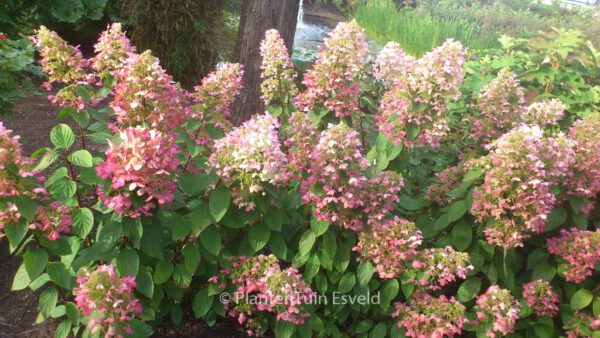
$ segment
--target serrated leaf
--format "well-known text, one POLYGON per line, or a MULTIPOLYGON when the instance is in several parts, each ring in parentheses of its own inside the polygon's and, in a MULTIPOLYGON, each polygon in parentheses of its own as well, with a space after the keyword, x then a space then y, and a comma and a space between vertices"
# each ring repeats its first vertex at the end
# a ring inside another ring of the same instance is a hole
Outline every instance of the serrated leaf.
POLYGON ((44 249, 32 247, 27 250, 24 255, 23 260, 26 270, 30 280, 36 279, 46 268, 48 261, 48 254, 44 249))
POLYGON ((58 294, 57 290, 53 287, 49 287, 43 291, 40 295, 39 302, 39 307, 41 315, 45 318, 48 318, 56 306, 58 299, 58 294))
POLYGON ((201 259, 201 255, 199 249, 196 245, 192 244, 188 244, 183 248, 182 253, 184 259, 184 263, 186 268, 189 273, 193 275, 196 271, 201 259))
POLYGON ((328 222, 326 221, 319 221, 315 218, 317 217, 312 217, 310 223, 311 228, 313 232, 317 237, 322 235, 328 230, 329 226, 328 222))
POLYGON ((152 298, 154 294, 154 284, 151 273, 145 268, 141 269, 136 277, 136 289, 143 295, 149 298, 152 298))
POLYGON ((209 193, 209 209, 211 214, 217 222, 221 220, 227 211, 230 205, 231 199, 231 193, 229 189, 221 186, 214 190, 209 193))
POLYGON ((82 208, 74 211, 74 220, 73 227, 74 233, 83 239, 89 234, 93 227, 94 221, 94 216, 91 210, 87 208, 82 208))
POLYGON ((206 250, 214 255, 218 255, 221 249, 222 244, 222 240, 221 235, 218 229, 213 226, 208 226, 200 235, 200 241, 202 245, 206 250))
POLYGON ((460 251, 466 250, 469 246, 472 240, 472 230, 471 225, 467 222, 462 221, 455 225, 452 230, 452 243, 455 248, 460 251))
POLYGON ((59 124, 52 129, 50 135, 50 139, 54 146, 60 149, 66 149, 70 148, 73 144, 75 139, 73 132, 69 126, 65 124, 59 124))
POLYGON ((316 238, 315 234, 310 230, 306 230, 302 236, 301 237, 299 243, 299 252, 301 256, 304 256, 308 254, 313 247, 315 242, 316 238))
POLYGON ((267 226, 271 229, 275 231, 281 231, 282 226, 284 221, 285 214, 283 210, 275 208, 271 208, 267 210, 264 220, 267 226))
POLYGON ((364 261, 358 266, 357 273, 358 281, 361 286, 364 286, 368 284, 371 279, 373 275, 374 271, 373 265, 368 261, 364 261))
POLYGON ((346 293, 352 290, 352 289, 355 285, 356 281, 356 277, 353 273, 347 272, 347 273, 343 275, 339 282, 338 287, 338 292, 342 293, 346 293))
POLYGON ((159 261, 156 267, 154 275, 154 280, 157 285, 165 283, 171 276, 173 272, 174 268, 173 264, 168 260, 161 260, 163 261, 159 261))
POLYGON ((138 273, 140 263, 140 259, 136 251, 126 248, 121 250, 121 251, 117 257, 117 268, 121 276, 136 276, 138 273))
POLYGON ((570 301, 570 304, 573 309, 578 310, 582 309, 586 307, 591 303, 593 299, 593 295, 589 290, 585 289, 580 289, 573 295, 570 301))
POLYGON ((208 288, 202 288, 195 296, 193 300, 192 306, 195 315, 197 319, 206 315, 210 309, 214 301, 214 297, 208 295, 208 288))
POLYGON ((77 150, 68 156, 68 160, 75 165, 80 167, 89 168, 93 166, 93 159, 91 154, 86 150, 77 150))
POLYGON ((64 289, 71 290, 73 286, 74 279, 70 272, 65 267, 62 262, 50 262, 47 267, 47 272, 53 282, 59 286, 64 289))
POLYGON ((469 301, 475 297, 479 293, 481 286, 481 278, 469 278, 462 283, 458 290, 457 295, 457 300, 461 302, 465 302, 469 301))
POLYGON ((16 291, 22 290, 26 288, 31 283, 31 279, 29 277, 24 264, 20 265, 15 274, 11 288, 11 290, 16 291))
POLYGON ((261 249, 266 245, 270 238, 271 230, 265 225, 261 223, 254 223, 250 228, 248 236, 248 240, 251 246, 255 252, 261 249))

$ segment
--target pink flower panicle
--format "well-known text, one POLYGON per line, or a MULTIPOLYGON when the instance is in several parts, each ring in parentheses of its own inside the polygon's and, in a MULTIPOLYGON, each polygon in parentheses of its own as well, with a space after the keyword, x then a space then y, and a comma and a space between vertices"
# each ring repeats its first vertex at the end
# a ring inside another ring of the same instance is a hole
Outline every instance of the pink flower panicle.
POLYGON ((457 278, 466 279, 468 273, 474 269, 470 262, 470 258, 468 253, 455 251, 452 247, 448 246, 442 248, 427 248, 412 262, 411 271, 418 276, 420 271, 424 272, 423 279, 412 281, 418 286, 425 286, 431 290, 439 290, 443 287, 457 280, 457 278))
POLYGON ((401 219, 396 216, 392 219, 388 219, 384 220, 380 223, 375 223, 370 230, 362 231, 359 235, 359 240, 358 245, 352 249, 360 254, 359 261, 370 261, 375 265, 375 269, 381 280, 399 278, 402 272, 406 270, 406 263, 418 255, 418 250, 422 241, 422 235, 420 230, 416 228, 415 224, 406 220, 401 219))
POLYGON ((419 59, 412 74, 409 78, 410 87, 416 95, 413 94, 416 103, 426 104, 439 114, 445 113, 448 109, 447 100, 457 100, 461 94, 460 89, 464 79, 464 65, 466 61, 466 51, 460 42, 449 39, 440 46, 427 53, 419 59))
POLYGON ((547 244, 548 250, 551 254, 559 256, 565 266, 562 276, 568 281, 578 283, 582 282, 593 274, 596 265, 600 260, 600 230, 596 230, 595 232, 582 230, 575 228, 568 230, 562 228, 560 237, 551 238, 547 240, 547 244))
POLYGON ((234 100, 239 94, 243 86, 243 74, 242 65, 235 63, 226 63, 203 79, 201 85, 195 87, 195 92, 193 95, 193 99, 197 106, 194 111, 193 117, 204 119, 206 123, 211 123, 224 130, 228 130, 232 127, 228 120, 230 113, 230 107, 234 100))
POLYGON ((267 113, 262 115, 256 115, 241 126, 229 132, 222 138, 215 141, 214 150, 208 161, 208 165, 216 170, 217 174, 230 186, 237 182, 234 192, 234 203, 240 207, 249 210, 254 209, 255 205, 251 198, 257 193, 262 193, 266 184, 278 185, 284 182, 286 176, 285 171, 287 163, 286 155, 282 151, 278 133, 279 121, 267 113))
POLYGON ((295 111, 291 115, 288 121, 287 137, 284 144, 287 148, 288 171, 287 171, 289 178, 294 178, 300 180, 303 174, 305 174, 309 167, 311 162, 310 158, 312 150, 318 142, 319 135, 318 130, 318 125, 311 119, 307 113, 295 111))
POLYGON ((392 315, 393 318, 399 318, 397 325, 401 328, 407 328, 406 337, 421 338, 427 337, 434 338, 453 337, 461 334, 463 325, 467 322, 465 314, 465 306, 453 298, 455 297, 448 298, 442 294, 438 299, 426 293, 416 293, 413 297, 409 304, 394 303, 396 310, 392 315))
POLYGON ((333 112, 336 117, 351 116, 359 110, 359 101, 360 85, 359 80, 362 75, 364 66, 368 53, 368 47, 366 43, 364 30, 354 21, 347 23, 342 21, 324 40, 324 46, 312 67, 305 73, 303 81, 306 90, 297 96, 295 104, 300 111, 309 111, 324 107, 333 112))
POLYGON ((591 314, 585 313, 578 310, 574 310, 575 317, 569 321, 566 333, 566 338, 588 338, 592 335, 600 331, 600 316, 595 316, 591 314))
POLYGON ((76 295, 75 300, 77 306, 88 320, 87 326, 91 331, 91 333, 102 332, 105 337, 122 337, 124 333, 130 334, 134 333, 128 323, 136 316, 142 313, 142 306, 139 301, 134 295, 134 290, 136 286, 135 277, 128 276, 119 278, 116 274, 113 265, 100 265, 95 271, 91 272, 86 270, 83 275, 77 277, 78 286, 74 290, 76 295))
POLYGON ((173 80, 160 65, 158 59, 150 54, 150 50, 140 54, 130 53, 123 66, 114 72, 117 82, 113 91, 114 99, 109 103, 116 116, 115 127, 119 128, 142 125, 164 131, 172 131, 189 117, 189 109, 185 93, 173 80))
POLYGON ((261 68, 261 86, 262 98, 266 105, 274 104, 284 104, 286 97, 294 97, 298 94, 298 90, 295 81, 297 74, 284 42, 277 30, 271 29, 266 32, 260 47, 260 52, 262 59, 261 68))
POLYGON ((28 157, 23 155, 22 146, 20 142, 20 136, 14 135, 12 130, 5 128, 2 122, 0 122, 0 197, 6 203, 0 207, 0 237, 3 237, 3 232, 5 225, 18 222, 21 218, 21 214, 12 198, 20 196, 27 196, 37 200, 41 200, 45 199, 48 193, 46 188, 42 184, 45 179, 41 176, 39 172, 33 170, 33 161, 28 157))
POLYGON ((523 91, 517 78, 508 68, 504 68, 498 73, 497 77, 488 84, 482 88, 477 100, 476 108, 480 111, 480 115, 472 121, 472 134, 476 140, 486 144, 495 139, 515 126, 520 122, 525 110, 525 100, 523 91))
POLYGON ((40 230, 49 241, 56 241, 64 234, 70 234, 72 229, 73 222, 73 218, 70 213, 69 208, 63 205, 59 201, 54 201, 46 207, 42 206, 38 206, 38 212, 35 220, 32 226, 40 230))
POLYGON ((564 116, 565 112, 565 105, 560 101, 556 99, 551 100, 546 102, 536 102, 530 105, 523 113, 522 119, 524 123, 531 124, 536 124, 540 126, 550 126, 554 125, 564 116))
POLYGON ((583 213, 590 213, 594 208, 597 203, 597 197, 600 190, 600 137, 600 112, 596 112, 588 115, 574 123, 569 132, 570 138, 574 140, 576 152, 575 161, 573 168, 574 175, 569 182, 569 194, 587 198, 591 200, 589 204, 583 208, 583 213))
POLYGON ((379 53, 373 67, 373 74, 375 78, 383 83, 386 88, 390 89, 397 82, 407 82, 409 74, 413 69, 417 59, 413 56, 406 54, 399 44, 395 42, 388 42, 384 48, 379 53))
POLYGON ((528 306, 535 311, 537 316, 544 316, 553 317, 557 315, 559 310, 558 306, 559 302, 558 295, 554 292, 551 284, 547 281, 540 279, 524 284, 523 291, 523 296, 528 306))
POLYGON ((393 207, 393 203, 397 203, 399 199, 397 194, 403 185, 403 181, 399 174, 392 172, 382 172, 370 179, 365 176, 365 172, 369 165, 366 159, 361 152, 361 144, 358 133, 343 123, 334 125, 330 124, 326 130, 322 132, 317 143, 310 156, 311 163, 307 172, 308 176, 302 183, 300 188, 303 202, 314 206, 313 213, 319 221, 336 222, 346 228, 357 231, 361 231, 368 222, 381 220, 393 207))
POLYGON ((437 148, 441 139, 447 134, 448 128, 446 114, 448 107, 448 100, 457 100, 460 96, 460 88, 464 79, 463 70, 466 54, 461 44, 450 39, 441 46, 435 48, 416 61, 406 57, 396 62, 402 62, 407 69, 401 68, 401 75, 395 76, 392 87, 383 95, 378 112, 375 118, 375 123, 380 131, 384 133, 395 144, 402 143, 407 146, 411 147, 415 145, 422 146, 426 144, 437 148))
POLYGON ((486 337, 495 338, 497 333, 504 336, 509 334, 514 331, 515 324, 519 317, 519 302, 511 295, 510 290, 500 288, 498 285, 491 285, 484 294, 477 296, 475 308, 478 320, 474 325, 483 325, 487 328, 486 337))
POLYGON ((42 69, 48 76, 48 81, 41 85, 50 91, 53 83, 59 83, 65 85, 55 96, 52 95, 48 96, 52 103, 57 104, 62 107, 72 107, 78 110, 85 108, 86 104, 83 99, 74 91, 78 84, 96 83, 93 74, 88 73, 89 60, 85 59, 78 47, 71 46, 65 41, 59 37, 57 33, 48 29, 44 26, 41 26, 32 39, 38 49, 41 58, 40 62, 42 69))
MULTIPOLYGON (((214 277, 210 280, 215 283, 229 281, 235 289, 230 303, 225 304, 229 316, 236 318, 240 324, 245 324, 249 336, 261 336, 265 329, 256 318, 262 312, 272 313, 276 314, 276 319, 289 322, 296 325, 301 325, 309 315, 304 309, 304 304, 309 302, 316 295, 307 283, 302 280, 302 275, 294 268, 281 269, 280 265, 276 257, 272 255, 266 256, 261 255, 252 257, 230 257, 232 270, 223 270, 220 277, 214 277)), ((225 283, 220 285, 225 288, 225 283)))
POLYGON ((511 248, 523 245, 523 240, 527 239, 531 233, 540 233, 544 231, 548 216, 556 203, 557 199, 551 188, 560 184, 567 175, 574 160, 573 143, 561 133, 551 137, 545 137, 542 130, 537 126, 522 125, 506 134, 491 144, 491 168, 486 172, 483 185, 474 190, 471 212, 478 223, 486 223, 487 218, 493 218, 494 222, 487 222, 485 233, 488 243, 505 248, 511 248))
POLYGON ((430 185, 425 195, 425 199, 432 201, 441 206, 449 205, 456 199, 447 195, 447 194, 459 186, 462 182, 465 171, 461 165, 455 165, 447 168, 435 175, 437 177, 438 181, 430 185))
POLYGON ((135 48, 122 30, 121 23, 114 23, 108 25, 106 30, 102 32, 97 42, 94 46, 96 54, 91 60, 91 66, 97 73, 99 78, 103 79, 107 77, 123 67, 126 60, 130 54, 135 52, 135 48))
POLYGON ((106 152, 106 161, 99 163, 96 170, 99 177, 111 180, 108 188, 99 185, 97 192, 104 205, 115 210, 115 212, 134 218, 144 215, 150 215, 150 210, 157 207, 156 202, 161 205, 168 205, 173 202, 176 188, 172 174, 177 169, 179 162, 177 157, 179 150, 172 136, 153 129, 142 128, 138 126, 125 129, 119 133, 120 144, 109 142, 106 152))

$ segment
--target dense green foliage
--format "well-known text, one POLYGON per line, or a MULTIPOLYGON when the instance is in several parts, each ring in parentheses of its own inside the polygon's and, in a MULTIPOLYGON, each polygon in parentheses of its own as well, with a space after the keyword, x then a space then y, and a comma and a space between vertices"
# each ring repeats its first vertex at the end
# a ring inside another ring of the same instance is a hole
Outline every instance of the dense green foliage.
POLYGON ((492 30, 485 29, 477 24, 461 18, 441 18, 425 12, 408 9, 399 9, 393 1, 387 0, 373 0, 357 6, 354 13, 354 18, 364 27, 368 34, 380 43, 391 41, 399 42, 405 50, 412 54, 421 55, 432 48, 439 45, 449 38, 461 41, 466 46, 471 49, 483 49, 497 46, 498 35, 492 30))
POLYGON ((0 115, 11 112, 14 106, 12 101, 17 98, 24 97, 27 90, 31 89, 32 83, 30 77, 34 75, 38 76, 42 75, 38 68, 34 65, 34 58, 35 50, 31 42, 25 37, 17 40, 5 39, 0 39, 0 115))

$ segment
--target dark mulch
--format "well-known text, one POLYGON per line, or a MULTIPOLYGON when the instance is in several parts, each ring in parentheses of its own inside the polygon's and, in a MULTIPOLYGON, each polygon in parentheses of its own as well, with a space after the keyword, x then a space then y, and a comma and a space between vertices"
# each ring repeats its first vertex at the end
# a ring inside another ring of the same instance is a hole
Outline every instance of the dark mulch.
MULTIPOLYGON (((34 324, 38 313, 38 304, 39 292, 34 292, 29 289, 16 292, 11 290, 12 282, 14 275, 21 263, 22 259, 10 255, 6 238, 0 240, 0 338, 25 337, 53 337, 57 322, 52 320, 39 324, 34 324)), ((57 123, 56 119, 59 109, 55 106, 51 105, 44 95, 29 96, 16 102, 15 112, 8 116, 0 116, 0 120, 8 129, 12 129, 14 133, 21 136, 24 152, 30 154, 37 149, 51 145, 49 135, 51 130, 57 123)), ((187 312, 180 327, 167 321, 156 328, 154 337, 174 337, 235 338, 242 337, 239 327, 235 321, 228 319, 219 320, 213 327, 208 327, 200 320, 195 319, 193 315, 187 312)), ((67 123, 74 127, 69 121, 64 121, 67 123)))

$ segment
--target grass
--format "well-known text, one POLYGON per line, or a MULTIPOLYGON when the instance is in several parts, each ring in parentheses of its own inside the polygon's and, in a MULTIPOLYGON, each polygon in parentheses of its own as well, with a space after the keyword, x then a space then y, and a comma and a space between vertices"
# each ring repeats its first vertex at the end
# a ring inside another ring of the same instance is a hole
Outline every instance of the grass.
POLYGON ((357 5, 353 16, 367 32, 370 37, 383 44, 389 41, 397 41, 410 54, 420 56, 434 47, 441 45, 448 38, 459 40, 467 48, 476 50, 490 48, 499 46, 498 39, 499 35, 494 31, 484 31, 479 25, 464 19, 447 19, 435 17, 425 12, 408 9, 398 9, 392 0, 369 0, 357 5))

